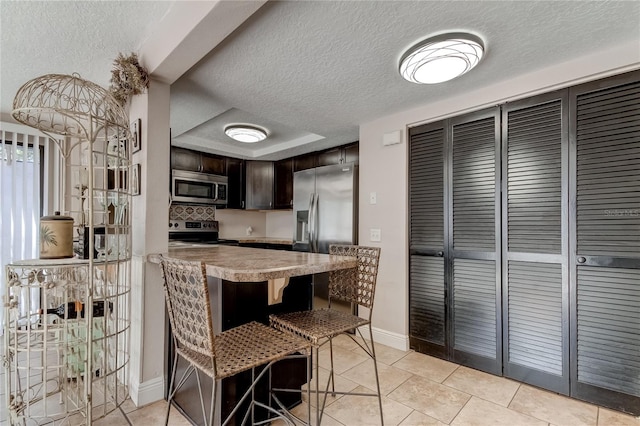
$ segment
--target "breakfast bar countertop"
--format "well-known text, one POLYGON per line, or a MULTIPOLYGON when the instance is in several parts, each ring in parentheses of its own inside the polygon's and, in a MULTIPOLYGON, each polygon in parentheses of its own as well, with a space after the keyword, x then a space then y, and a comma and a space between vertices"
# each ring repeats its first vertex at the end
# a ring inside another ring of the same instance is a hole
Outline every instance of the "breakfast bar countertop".
MULTIPOLYGON (((207 275, 235 282, 257 282, 280 278, 307 275, 335 270, 354 268, 358 265, 354 257, 339 256, 315 253, 257 249, 253 248, 219 245, 221 246, 197 247, 182 247, 170 248, 166 256, 187 261, 201 261, 205 263, 207 275)), ((152 254, 148 256, 149 262, 160 263, 160 254, 152 254)))
POLYGON ((292 238, 287 238, 268 237, 246 236, 241 237, 234 237, 229 239, 236 240, 240 243, 260 243, 280 245, 287 246, 292 246, 293 242, 292 238))

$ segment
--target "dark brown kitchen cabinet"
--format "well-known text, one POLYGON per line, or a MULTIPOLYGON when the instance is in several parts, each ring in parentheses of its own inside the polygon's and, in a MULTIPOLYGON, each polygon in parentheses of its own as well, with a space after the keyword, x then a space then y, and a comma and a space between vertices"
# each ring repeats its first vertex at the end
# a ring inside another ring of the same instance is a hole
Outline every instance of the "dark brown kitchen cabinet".
POLYGON ((338 147, 317 153, 317 167, 325 166, 330 165, 341 164, 342 154, 342 148, 338 147))
POLYGON ((317 154, 316 167, 348 163, 352 162, 358 164, 359 148, 358 142, 356 142, 351 144, 338 147, 316 153, 317 154))
POLYGON ((294 162, 293 158, 277 161, 274 164, 274 209, 289 209, 293 208, 293 166, 294 162))
POLYGON ((228 178, 228 201, 227 208, 236 209, 244 209, 245 205, 245 187, 244 164, 244 160, 235 158, 226 158, 226 174, 228 178))
POLYGON ((245 172, 246 198, 245 209, 258 210, 266 210, 273 209, 273 195, 274 171, 273 162, 267 161, 245 161, 245 172))
POLYGON ((171 168, 181 170, 198 172, 211 174, 222 175, 226 175, 226 158, 221 156, 206 153, 178 147, 171 147, 171 168))
POLYGON ((210 154, 202 153, 201 158, 201 172, 211 174, 221 175, 225 175, 226 169, 226 158, 221 156, 210 154))
POLYGON ((317 153, 312 153, 306 154, 294 157, 294 172, 308 169, 313 168, 317 166, 317 153))
POLYGON ((201 153, 196 151, 191 150, 177 147, 171 147, 171 157, 170 161, 172 169, 175 169, 189 171, 200 172, 201 166, 201 153))
POLYGON ((342 152, 343 163, 352 163, 359 164, 359 142, 354 143, 350 144, 343 147, 342 152))
POLYGON ((286 209, 291 208, 293 176, 293 158, 277 162, 261 161, 249 161, 233 158, 226 158, 226 174, 228 178, 228 201, 227 208, 257 210, 268 210, 276 208, 286 209), (274 195, 278 194, 280 202, 276 205, 274 195))
POLYGON ((295 172, 321 166, 349 163, 359 164, 359 142, 355 142, 350 144, 322 151, 319 151, 294 157, 293 171, 295 172))

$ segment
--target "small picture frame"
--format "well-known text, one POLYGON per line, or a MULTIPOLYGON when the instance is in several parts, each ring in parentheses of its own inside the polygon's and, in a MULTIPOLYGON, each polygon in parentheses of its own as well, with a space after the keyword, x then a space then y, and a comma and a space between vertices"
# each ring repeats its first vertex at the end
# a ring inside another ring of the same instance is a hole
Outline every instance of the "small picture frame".
POLYGON ((131 170, 131 194, 135 196, 141 194, 141 166, 138 162, 138 164, 133 164, 131 170))
POLYGON ((141 150, 141 120, 139 118, 130 123, 130 130, 132 138, 131 143, 131 153, 135 153, 141 150))

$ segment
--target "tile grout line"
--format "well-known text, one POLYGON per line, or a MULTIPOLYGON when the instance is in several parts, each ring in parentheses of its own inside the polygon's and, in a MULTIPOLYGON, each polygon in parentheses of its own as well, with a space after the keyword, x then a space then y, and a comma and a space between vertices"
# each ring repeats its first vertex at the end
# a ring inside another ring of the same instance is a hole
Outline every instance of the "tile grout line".
POLYGON ((468 394, 469 396, 469 398, 465 403, 458 411, 454 417, 447 423, 450 424, 451 424, 462 411, 471 400, 474 396, 470 394, 468 394))
MULTIPOLYGON (((519 383, 517 388, 509 402, 508 401, 507 408, 510 408, 511 403, 512 403, 520 389, 522 385, 522 383, 519 383)), ((513 410, 516 411, 518 410, 513 410)))
MULTIPOLYGON (((386 394, 384 396, 394 401, 395 401, 395 400, 389 396, 392 393, 407 382, 408 381, 414 377, 416 376, 412 373, 411 372, 411 376, 406 379, 399 384, 386 394)), ((396 401, 396 402, 400 402, 398 401, 396 401)))
POLYGON ((409 418, 414 411, 415 411, 417 410, 413 409, 412 410, 407 416, 402 419, 401 419, 399 423, 396 424, 400 425, 403 423, 401 422, 403 422, 409 418))
POLYGON ((128 417, 127 412, 126 414, 122 408, 122 403, 118 408, 123 416, 126 420, 129 426, 133 426, 133 425, 128 417))
MULTIPOLYGON (((460 364, 457 364, 457 367, 448 375, 440 382, 439 383, 443 385, 445 381, 455 373, 461 366, 460 364)), ((450 387, 446 385, 445 385, 445 386, 450 387)))

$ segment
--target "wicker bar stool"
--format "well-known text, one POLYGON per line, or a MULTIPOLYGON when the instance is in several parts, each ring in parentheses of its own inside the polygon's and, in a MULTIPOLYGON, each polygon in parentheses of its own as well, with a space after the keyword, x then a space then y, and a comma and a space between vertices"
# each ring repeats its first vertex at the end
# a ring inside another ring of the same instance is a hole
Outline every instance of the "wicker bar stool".
POLYGON ((316 359, 315 386, 317 424, 320 424, 328 393, 347 395, 374 396, 378 398, 380 413, 380 425, 384 424, 378 372, 371 323, 380 252, 380 248, 351 245, 330 245, 330 255, 357 257, 357 268, 329 272, 329 308, 274 315, 270 316, 271 327, 305 338, 311 343, 316 359), (377 389, 377 393, 340 392, 335 390, 332 338, 344 333, 356 342, 373 360, 377 389), (323 392, 319 389, 318 362, 318 354, 320 347, 329 343, 331 362, 331 371, 323 392), (352 309, 355 304, 369 309, 368 320, 333 308, 330 303, 335 299, 351 303, 352 309), (364 338, 360 328, 367 325, 369 329, 370 347, 364 338), (363 341, 362 345, 351 333, 357 331, 363 341), (324 396, 321 407, 319 397, 322 392, 324 396))
POLYGON ((200 262, 189 262, 163 257, 161 264, 167 306, 174 339, 175 353, 165 422, 167 426, 171 406, 171 402, 177 390, 184 384, 191 374, 195 372, 197 381, 203 418, 206 424, 213 425, 215 420, 215 403, 221 380, 251 369, 251 384, 230 413, 220 424, 226 425, 239 410, 241 405, 250 397, 250 403, 242 420, 243 426, 251 416, 251 425, 268 423, 275 418, 281 418, 289 424, 295 424, 294 416, 290 414, 269 389, 270 397, 279 405, 280 411, 255 399, 255 385, 269 372, 269 388, 271 387, 270 373, 272 365, 280 360, 305 357, 307 361, 307 373, 311 370, 310 363, 310 345, 307 340, 279 331, 260 323, 251 322, 214 335, 214 327, 204 264, 200 262), (200 372, 211 378, 213 382, 210 411, 208 421, 200 381, 200 372), (190 364, 174 388, 178 355, 190 364), (261 407, 269 413, 268 419, 255 422, 255 407, 261 407))

